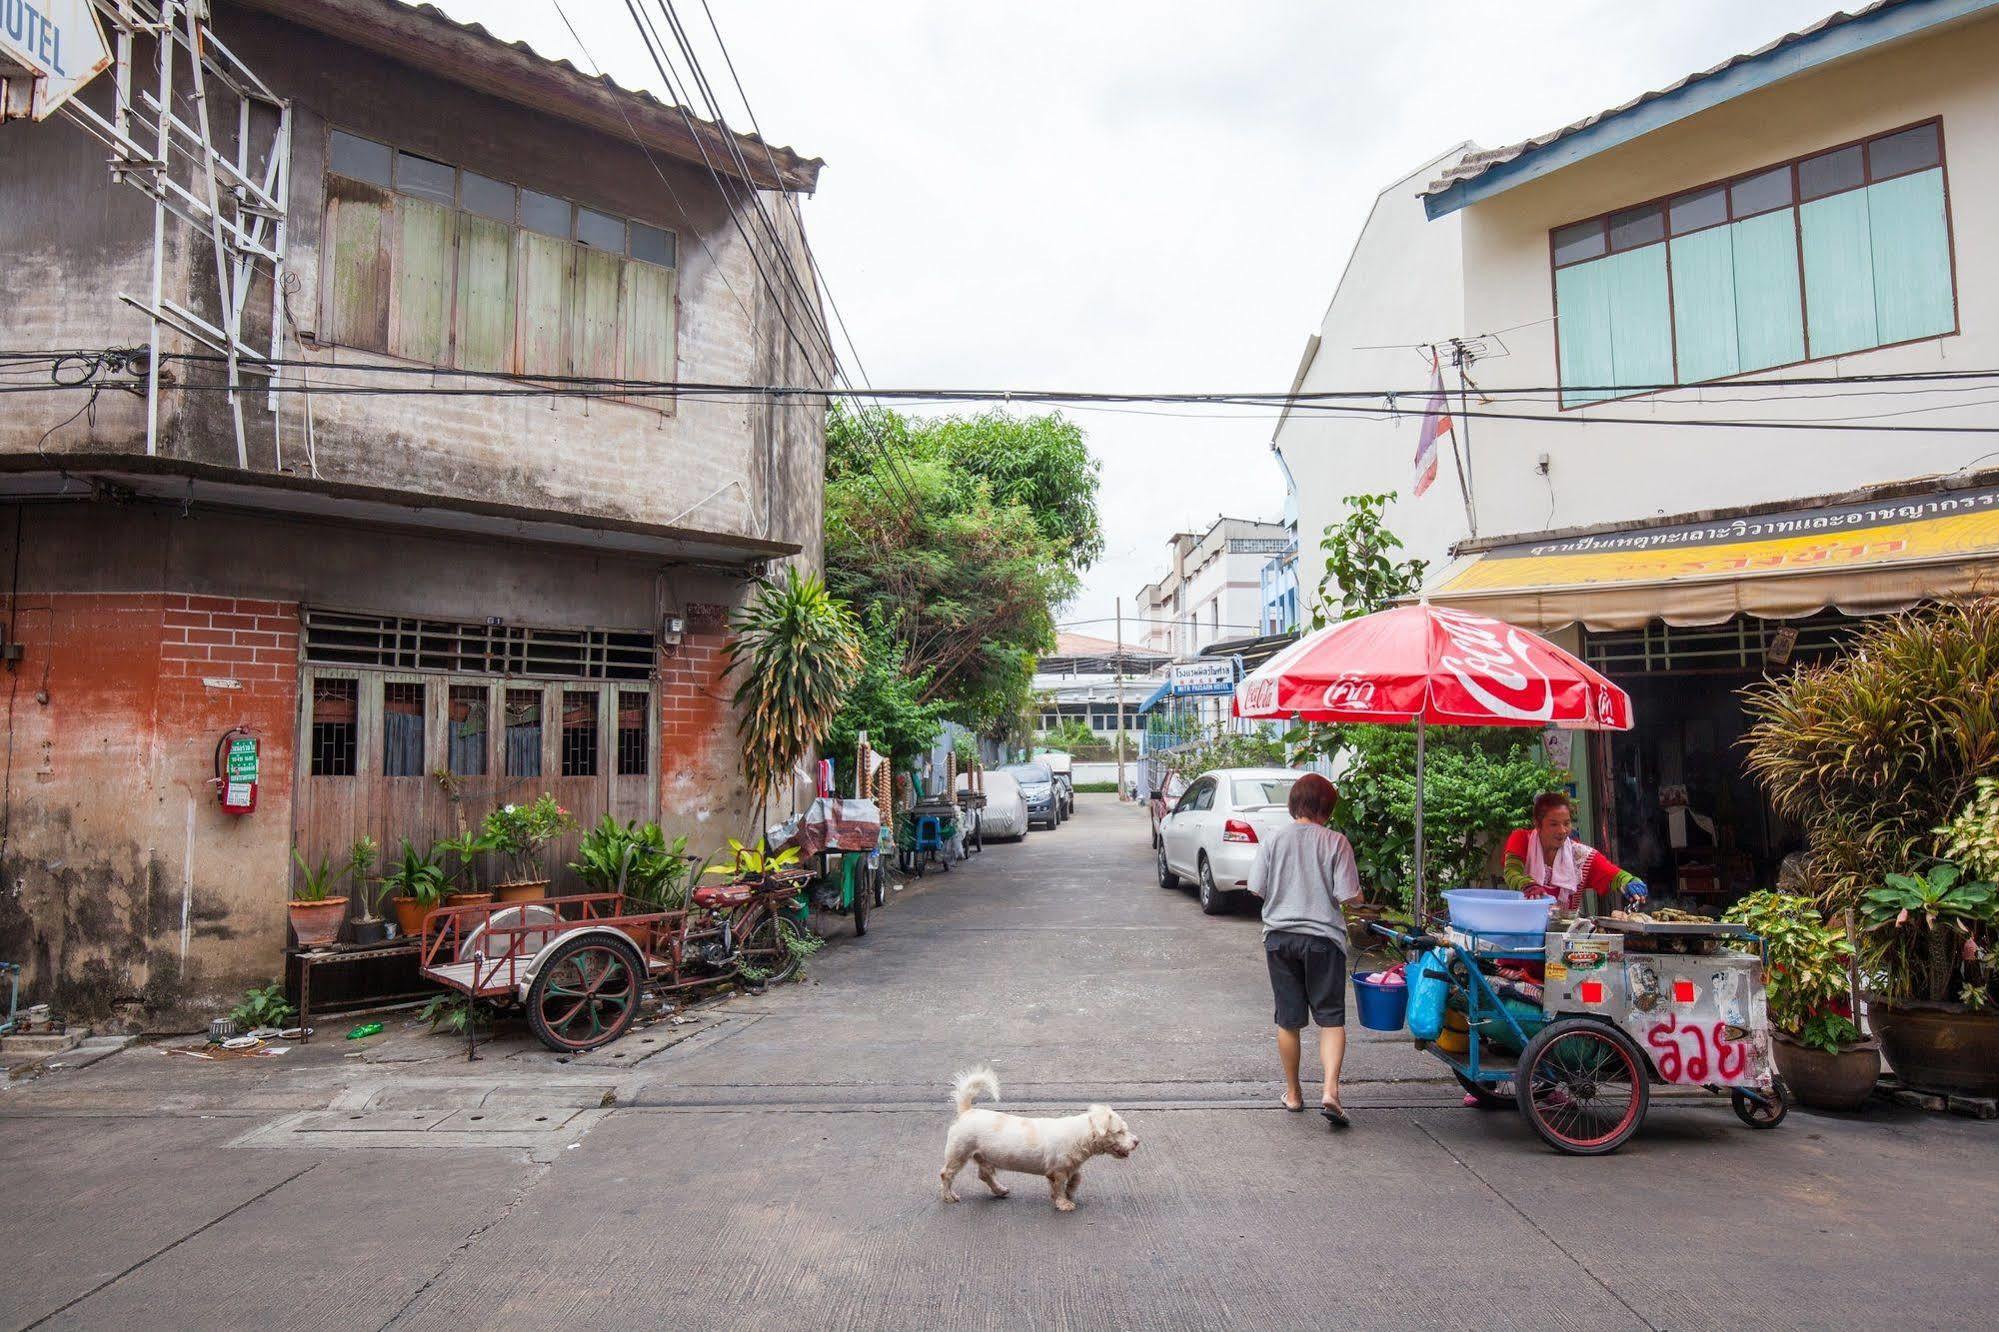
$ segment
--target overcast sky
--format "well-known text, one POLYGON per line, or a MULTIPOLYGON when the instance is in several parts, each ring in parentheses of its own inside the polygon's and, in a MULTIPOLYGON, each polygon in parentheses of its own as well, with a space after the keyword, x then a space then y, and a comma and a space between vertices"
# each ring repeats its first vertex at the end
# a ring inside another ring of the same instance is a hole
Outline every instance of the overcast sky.
MULTIPOLYGON (((766 136, 828 163, 805 213, 810 236, 874 385, 1284 391, 1372 201, 1383 186, 1461 139, 1501 146, 1613 105, 1824 17, 1830 0, 1563 0, 1186 4, 1077 0, 970 5, 894 0, 708 0, 766 136)), ((1274 421, 1246 413, 1198 420, 1103 409, 1076 413, 1102 463, 1107 553, 1063 621, 1108 638, 1114 596, 1131 596, 1161 570, 1169 534, 1230 516, 1277 517, 1283 483, 1268 446, 1274 421)), ((596 63, 624 84, 664 92, 621 0, 559 0, 596 63)), ((447 12, 591 69, 550 0, 437 0, 447 12)), ((712 81, 727 85, 697 0, 676 0, 712 81)))

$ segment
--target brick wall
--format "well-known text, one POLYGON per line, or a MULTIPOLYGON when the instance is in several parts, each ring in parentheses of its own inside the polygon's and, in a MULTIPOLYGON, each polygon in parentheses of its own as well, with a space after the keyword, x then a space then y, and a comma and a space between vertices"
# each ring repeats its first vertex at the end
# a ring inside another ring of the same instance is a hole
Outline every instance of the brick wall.
POLYGON ((686 606, 686 627, 681 643, 660 649, 660 820, 669 837, 685 832, 693 845, 719 844, 722 836, 751 837, 748 821, 752 814, 742 775, 735 709, 729 701, 734 689, 728 676, 726 607, 699 603, 686 606))

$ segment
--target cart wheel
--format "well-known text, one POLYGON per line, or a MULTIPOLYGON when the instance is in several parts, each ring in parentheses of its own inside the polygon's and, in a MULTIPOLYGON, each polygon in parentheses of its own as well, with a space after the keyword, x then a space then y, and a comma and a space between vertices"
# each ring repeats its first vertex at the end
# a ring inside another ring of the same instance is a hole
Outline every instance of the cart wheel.
POLYGON ((1738 1088, 1730 1088, 1731 1107, 1740 1120, 1752 1129, 1765 1130, 1778 1126, 1787 1117, 1788 1107, 1781 1090, 1774 1091, 1768 1099, 1752 1096, 1738 1088))
POLYGON ((1498 1090, 1508 1087, 1507 1083, 1489 1085, 1478 1082, 1453 1069, 1453 1075, 1467 1093, 1477 1101, 1479 1108, 1493 1110, 1513 1107, 1518 1103, 1512 1090, 1498 1090))
POLYGON ((790 980, 800 967, 800 959, 785 946, 780 930, 778 913, 774 909, 762 908, 752 917, 742 935, 739 959, 767 975, 760 985, 775 985, 790 980))
POLYGON ((1649 1104, 1648 1067, 1639 1049, 1622 1033, 1608 1025, 1587 1019, 1569 1018, 1552 1022, 1532 1039, 1518 1060, 1515 1097, 1522 1112, 1542 1139, 1562 1153, 1599 1156, 1616 1150, 1638 1129, 1649 1104))
POLYGON ((860 937, 865 936, 867 929, 867 916, 871 905, 872 889, 863 870, 852 894, 852 914, 855 936, 860 937))
POLYGON ((538 971, 528 996, 527 1013, 531 1030, 548 1048, 561 1052, 579 1052, 597 1048, 624 1034, 637 1014, 645 967, 631 944, 599 936, 583 936, 560 944, 538 971))

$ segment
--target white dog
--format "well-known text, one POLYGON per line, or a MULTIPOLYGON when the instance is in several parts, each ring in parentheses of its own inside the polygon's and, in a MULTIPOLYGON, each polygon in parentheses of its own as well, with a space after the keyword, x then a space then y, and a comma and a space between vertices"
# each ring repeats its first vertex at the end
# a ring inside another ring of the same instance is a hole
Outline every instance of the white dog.
POLYGON ((994 1196, 1005 1198, 1010 1192, 995 1176, 1001 1170, 1041 1175, 1048 1179, 1054 1208, 1064 1212, 1074 1210, 1082 1163, 1103 1152, 1123 1160, 1139 1145, 1123 1119, 1108 1106, 1094 1104, 1084 1113, 1058 1118, 1031 1118, 971 1108, 980 1092, 996 1102, 1000 1098, 997 1077, 989 1067, 978 1067, 956 1075, 953 1100, 957 1115, 947 1135, 946 1159, 940 1172, 943 1202, 959 1201, 952 1182, 969 1160, 994 1196))

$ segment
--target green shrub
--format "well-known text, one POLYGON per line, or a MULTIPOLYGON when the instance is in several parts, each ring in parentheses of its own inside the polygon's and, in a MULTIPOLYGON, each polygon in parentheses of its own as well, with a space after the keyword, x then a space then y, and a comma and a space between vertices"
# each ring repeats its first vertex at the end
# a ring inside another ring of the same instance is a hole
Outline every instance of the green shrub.
POLYGON ((1847 968, 1854 950, 1843 929, 1829 924, 1810 897, 1765 891, 1751 894, 1728 909, 1722 920, 1746 925, 1763 940, 1768 965, 1767 1000, 1770 1019, 1778 1030, 1798 1036, 1816 1016, 1841 1006, 1849 992, 1847 968))

